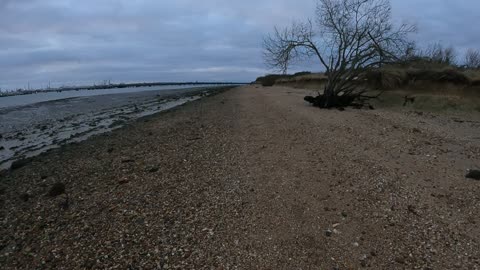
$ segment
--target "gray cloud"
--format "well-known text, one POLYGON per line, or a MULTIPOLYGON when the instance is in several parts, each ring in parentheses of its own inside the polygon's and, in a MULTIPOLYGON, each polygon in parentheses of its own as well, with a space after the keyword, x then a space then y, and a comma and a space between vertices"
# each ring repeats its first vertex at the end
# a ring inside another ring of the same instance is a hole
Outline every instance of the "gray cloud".
MULTIPOLYGON (((0 0, 0 88, 24 87, 28 83, 37 86, 46 85, 49 81, 61 84, 91 83, 109 79, 116 81, 143 81, 224 80, 249 81, 267 72, 261 56, 261 41, 264 34, 272 30, 274 26, 285 26, 296 20, 303 20, 313 16, 315 0, 298 1, 292 0, 239 1, 211 0, 196 1, 192 0, 161 1, 147 0, 133 1, 129 0, 0 0)), ((479 48, 480 38, 475 32, 475 10, 479 10, 480 4, 475 0, 448 1, 444 0, 392 0, 395 20, 418 23, 419 31, 415 38, 423 45, 437 40, 455 46, 462 51, 470 47, 479 48)), ((320 68, 314 62, 296 66, 298 70, 320 68)))

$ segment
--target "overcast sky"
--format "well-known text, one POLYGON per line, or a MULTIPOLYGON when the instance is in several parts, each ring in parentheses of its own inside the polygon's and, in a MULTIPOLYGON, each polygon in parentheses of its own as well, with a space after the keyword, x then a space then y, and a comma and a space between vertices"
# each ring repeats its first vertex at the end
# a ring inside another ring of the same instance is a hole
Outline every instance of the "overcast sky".
MULTIPOLYGON (((280 26, 289 24, 295 20, 299 21, 313 16, 315 0, 110 0, 0 0, 0 88, 26 87, 29 82, 32 87, 46 86, 50 80, 52 85, 67 84, 89 84, 106 80, 117 82, 146 81, 251 81, 267 72, 261 54, 262 36, 272 30, 275 25, 280 26)), ((395 20, 416 23, 420 32, 415 37, 421 44, 438 41, 455 46, 460 52, 470 47, 480 49, 480 36, 478 32, 480 0, 392 0, 395 20)), ((316 65, 305 64, 296 69, 319 69, 316 65)))

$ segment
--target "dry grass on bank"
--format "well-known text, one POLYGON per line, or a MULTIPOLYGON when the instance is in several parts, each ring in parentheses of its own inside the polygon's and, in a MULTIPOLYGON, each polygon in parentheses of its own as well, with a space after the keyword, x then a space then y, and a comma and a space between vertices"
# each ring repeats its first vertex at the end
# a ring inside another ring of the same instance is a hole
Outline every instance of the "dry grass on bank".
MULTIPOLYGON (((422 64, 411 65, 407 67, 403 66, 386 66, 379 69, 371 70, 367 72, 362 80, 367 86, 373 90, 381 90, 385 92, 380 99, 374 102, 377 107, 393 107, 398 106, 403 107, 406 96, 414 98, 416 102, 406 105, 416 110, 439 111, 465 111, 480 112, 480 70, 466 70, 443 65, 439 65, 420 63, 422 64)), ((303 73, 292 75, 272 75, 258 78, 256 82, 266 86, 282 86, 303 89, 308 89, 317 91, 323 89, 327 79, 326 75, 322 73, 303 73)))

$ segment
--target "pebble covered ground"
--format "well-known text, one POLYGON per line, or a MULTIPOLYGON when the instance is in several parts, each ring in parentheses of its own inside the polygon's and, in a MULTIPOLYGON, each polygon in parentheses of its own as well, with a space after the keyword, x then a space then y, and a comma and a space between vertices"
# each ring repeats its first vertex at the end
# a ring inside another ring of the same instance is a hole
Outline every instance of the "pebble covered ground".
POLYGON ((480 269, 480 181, 465 178, 468 170, 480 167, 480 118, 471 115, 462 119, 416 112, 375 110, 320 110, 309 106, 302 100, 307 91, 288 88, 245 86, 215 95, 139 121, 105 135, 97 136, 83 142, 66 146, 38 157, 0 178, 0 268, 5 269, 360 269, 480 269))
MULTIPOLYGON (((160 112, 199 98, 222 89, 225 87, 195 87, 195 88, 171 90, 159 90, 141 91, 133 93, 110 94, 106 95, 70 98, 36 103, 25 106, 12 106, 0 109, 0 171, 9 168, 15 161, 38 155, 51 149, 64 145, 85 140, 92 136, 112 131, 140 118, 160 112)), ((34 99, 25 95, 12 97, 28 98, 34 99)))

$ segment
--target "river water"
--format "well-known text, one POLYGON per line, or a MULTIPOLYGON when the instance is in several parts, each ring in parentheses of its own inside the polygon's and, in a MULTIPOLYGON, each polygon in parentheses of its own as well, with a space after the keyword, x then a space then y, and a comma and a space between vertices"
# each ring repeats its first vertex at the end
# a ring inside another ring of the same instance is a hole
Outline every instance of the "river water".
MULTIPOLYGON (((179 86, 171 85, 166 85, 162 86, 142 87, 113 88, 109 89, 85 90, 56 91, 40 92, 34 94, 10 96, 0 97, 0 109, 3 108, 15 106, 20 106, 49 101, 66 99, 80 97, 86 97, 106 95, 116 94, 135 93, 151 91, 172 90, 187 89, 192 88, 192 85, 183 85, 179 86)), ((210 87, 214 85, 202 85, 202 87, 210 87)))

